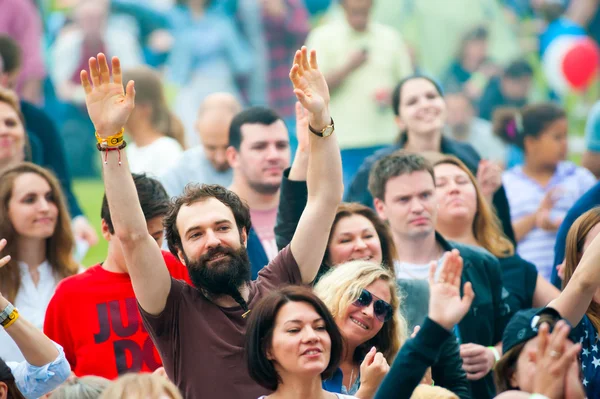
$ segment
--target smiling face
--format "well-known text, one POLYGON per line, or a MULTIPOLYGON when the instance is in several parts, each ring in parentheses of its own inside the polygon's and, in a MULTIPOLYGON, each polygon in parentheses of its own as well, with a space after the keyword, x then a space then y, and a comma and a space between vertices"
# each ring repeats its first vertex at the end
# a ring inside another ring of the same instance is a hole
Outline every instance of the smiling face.
POLYGON ((390 304, 392 298, 389 283, 383 279, 379 279, 364 288, 368 291, 375 297, 369 306, 362 307, 350 304, 347 309, 336 318, 336 322, 346 341, 352 346, 358 346, 368 341, 377 335, 385 324, 377 318, 374 313, 374 303, 378 298, 390 304))
POLYGON ((232 146, 228 150, 228 157, 230 165, 234 168, 236 176, 240 177, 253 190, 261 194, 276 194, 281 184, 284 169, 290 165, 290 159, 291 155, 287 128, 282 120, 278 120, 270 125, 255 123, 241 125, 241 132, 242 138, 239 151, 235 151, 232 146))
POLYGON ((384 200, 375 199, 375 207, 381 218, 389 221, 390 227, 394 234, 409 239, 421 239, 433 233, 437 215, 437 202, 433 178, 428 171, 417 171, 409 174, 405 174, 391 178, 386 182, 384 200))
POLYGON ((471 226, 477 212, 477 195, 476 190, 467 173, 459 167, 455 165, 446 163, 435 166, 436 188, 436 193, 438 205, 438 211, 437 224, 441 226, 448 226, 458 223, 462 223, 468 226, 471 226))
POLYGON ((329 258, 327 262, 331 265, 336 265, 357 259, 370 260, 377 263, 381 263, 383 259, 381 245, 378 234, 370 220, 363 216, 358 214, 354 214, 338 220, 334 227, 328 247, 329 258))
POLYGON ((45 239, 51 237, 55 231, 59 214, 55 199, 55 195, 52 191, 50 184, 42 177, 34 173, 23 173, 14 180, 11 196, 8 205, 8 214, 12 225, 17 234, 23 237, 45 239))
POLYGON ((213 197, 190 204, 182 206, 177 216, 177 228, 181 237, 182 247, 179 254, 179 258, 188 268, 191 280, 197 288, 201 288, 216 295, 225 294, 230 295, 233 290, 237 290, 240 285, 249 279, 250 267, 245 246, 246 238, 246 231, 239 232, 232 210, 222 202, 213 197))
POLYGON ((406 130, 410 133, 420 135, 441 131, 446 121, 446 105, 441 95, 437 90, 434 84, 428 80, 423 78, 417 78, 406 81, 401 87, 399 107, 398 111, 400 115, 395 119, 401 130, 406 130))
POLYGON ((0 102, 0 163, 5 164, 15 161, 22 161, 24 158, 25 136, 25 129, 15 109, 5 102, 0 102))
POLYGON ((318 376, 326 370, 330 362, 331 348, 331 341, 325 322, 313 306, 305 302, 288 302, 280 308, 275 321, 271 345, 267 352, 267 358, 274 363, 276 371, 285 382, 286 375, 318 376))

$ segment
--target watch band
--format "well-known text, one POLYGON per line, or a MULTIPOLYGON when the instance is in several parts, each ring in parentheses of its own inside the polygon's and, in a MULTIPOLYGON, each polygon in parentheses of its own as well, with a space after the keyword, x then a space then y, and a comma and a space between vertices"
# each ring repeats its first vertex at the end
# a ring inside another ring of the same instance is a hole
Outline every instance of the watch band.
POLYGON ((332 117, 330 125, 328 125, 321 131, 315 130, 309 123, 308 127, 311 132, 316 135, 320 137, 323 137, 323 131, 329 127, 333 127, 334 126, 334 122, 332 117))
POLYGON ((10 302, 0 313, 0 325, 1 325, 7 321, 9 317, 15 309, 15 308, 10 302))

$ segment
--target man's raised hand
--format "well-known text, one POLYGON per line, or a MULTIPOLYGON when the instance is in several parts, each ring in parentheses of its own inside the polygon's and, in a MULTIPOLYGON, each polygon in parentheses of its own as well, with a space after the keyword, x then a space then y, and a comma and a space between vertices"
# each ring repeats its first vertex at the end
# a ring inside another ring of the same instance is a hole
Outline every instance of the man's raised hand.
POLYGON ((134 107, 135 90, 133 81, 128 82, 125 90, 123 89, 120 62, 117 57, 112 57, 112 79, 105 54, 99 53, 97 58, 89 58, 89 73, 83 69, 80 74, 81 82, 86 94, 86 103, 89 115, 99 136, 104 138, 118 133, 127 121, 134 107))
POLYGON ((329 113, 328 106, 330 99, 329 90, 325 78, 318 68, 317 61, 316 51, 312 50, 309 57, 307 48, 303 46, 302 49, 297 51, 294 58, 294 62, 289 75, 294 87, 294 92, 298 100, 309 113, 309 119, 312 127, 319 130, 330 124, 331 120, 329 113))

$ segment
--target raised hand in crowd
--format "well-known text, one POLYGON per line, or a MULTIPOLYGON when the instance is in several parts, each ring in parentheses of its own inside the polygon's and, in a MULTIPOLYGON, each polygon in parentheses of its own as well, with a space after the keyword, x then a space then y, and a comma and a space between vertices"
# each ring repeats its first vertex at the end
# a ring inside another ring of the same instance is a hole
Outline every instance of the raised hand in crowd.
POLYGON ((568 398, 566 399, 585 398, 585 393, 579 377, 579 366, 577 357, 581 349, 581 345, 572 343, 567 339, 570 328, 562 319, 555 326, 551 335, 548 324, 544 324, 539 327, 536 371, 534 379, 534 393, 543 395, 551 399, 568 398))
POLYGON ((294 158, 289 174, 289 179, 295 181, 306 181, 310 148, 309 135, 309 125, 308 116, 306 111, 300 102, 296 102, 295 106, 296 128, 296 133, 298 142, 298 146, 294 158))
POLYGON ((559 228, 562 222, 562 219, 555 220, 550 217, 553 206, 557 199, 557 197, 560 193, 558 188, 553 188, 547 192, 539 206, 537 211, 535 215, 535 223, 537 227, 547 231, 556 232, 559 228))
POLYGON ((356 397, 361 399, 372 398, 383 380, 389 371, 390 367, 382 353, 377 351, 374 346, 366 355, 360 367, 360 389, 356 392, 356 397))
POLYGON ((78 239, 82 240, 86 242, 89 247, 93 246, 97 244, 99 239, 95 229, 84 216, 74 218, 72 223, 73 233, 74 237, 78 239))
POLYGON ((429 275, 430 295, 428 316, 414 338, 405 343, 396 358, 388 374, 384 379, 374 399, 394 398, 399 399, 410 398, 414 389, 420 384, 428 368, 430 368, 437 359, 441 348, 446 339, 450 339, 454 328, 468 312, 475 296, 472 286, 470 282, 464 283, 462 299, 460 293, 463 261, 456 249, 445 254, 441 271, 436 281, 435 277, 437 265, 432 261, 429 275))
POLYGON ((463 260, 458 251, 459 250, 453 250, 445 255, 440 274, 436 281, 435 276, 437 266, 436 262, 432 262, 429 275, 430 295, 428 317, 435 322, 449 331, 453 329, 462 319, 467 314, 475 296, 472 286, 470 282, 465 283, 463 290, 463 297, 460 296, 460 289, 463 266, 463 260))
POLYGON ((497 163, 486 160, 481 160, 477 170, 477 179, 480 185, 483 194, 490 204, 492 203, 494 194, 502 185, 502 168, 497 163))

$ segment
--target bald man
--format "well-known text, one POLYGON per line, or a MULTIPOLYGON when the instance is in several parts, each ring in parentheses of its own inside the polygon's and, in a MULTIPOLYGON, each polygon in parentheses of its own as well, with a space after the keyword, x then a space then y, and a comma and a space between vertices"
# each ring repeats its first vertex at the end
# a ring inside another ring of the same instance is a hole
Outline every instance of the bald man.
POLYGON ((218 184, 228 188, 232 181, 232 172, 226 159, 226 150, 229 144, 229 127, 234 116, 243 109, 234 96, 228 93, 215 93, 206 97, 199 109, 196 124, 196 128, 201 144, 184 152, 177 164, 165 172, 159 179, 164 186, 170 196, 178 196, 182 194, 185 187, 188 183, 218 184))

